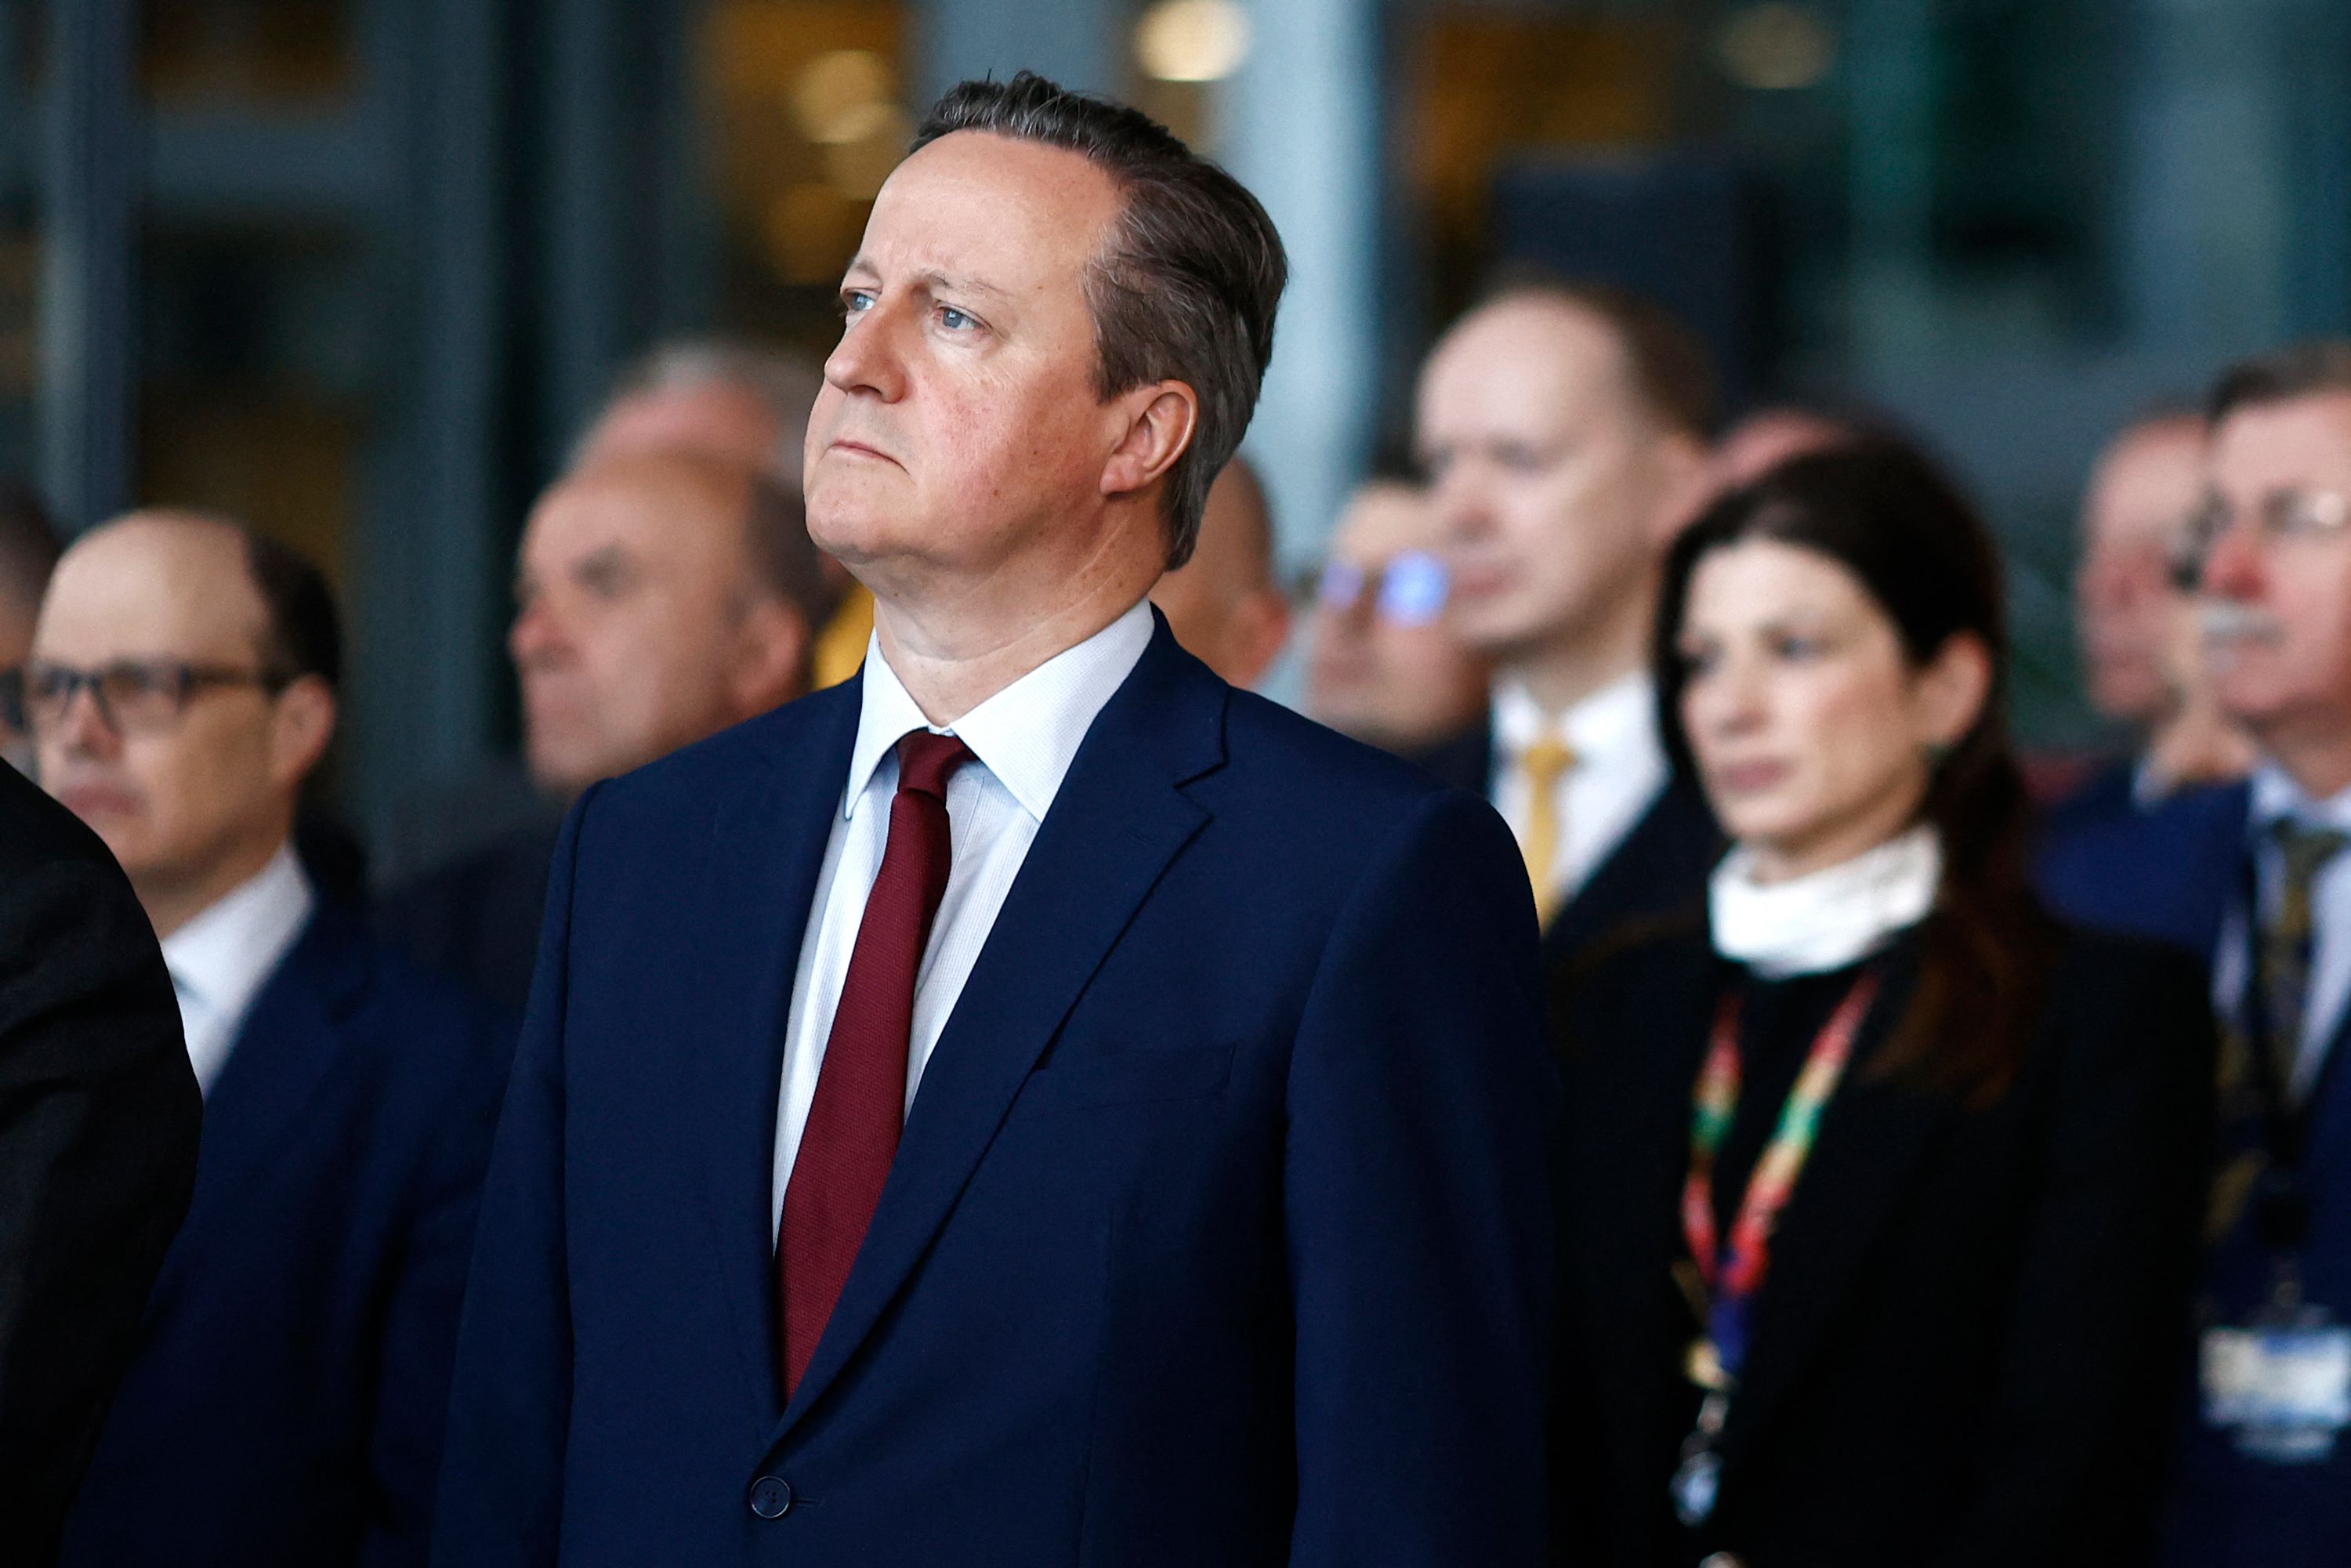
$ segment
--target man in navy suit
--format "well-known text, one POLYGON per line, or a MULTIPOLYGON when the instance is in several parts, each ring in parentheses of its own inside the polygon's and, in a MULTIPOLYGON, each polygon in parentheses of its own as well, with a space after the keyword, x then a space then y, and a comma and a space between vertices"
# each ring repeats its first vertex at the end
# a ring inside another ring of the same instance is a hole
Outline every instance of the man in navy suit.
POLYGON ((302 558, 223 519, 146 513, 96 530, 65 555, 46 599, 25 684, 45 785, 99 833, 123 865, 162 942, 205 1109, 193 1200, 150 1299, 137 1347, 68 1523, 62 1562, 73 1565, 422 1563, 473 1218, 511 1040, 491 1014, 378 949, 353 915, 324 905, 288 844, 299 791, 329 742, 340 642, 324 579, 302 558))
POLYGON ((2102 768, 2047 814, 2037 855, 2037 878, 2053 908, 2079 924, 2167 939, 2202 956, 2211 954, 2236 873, 2247 797, 2240 781, 2252 762, 2250 742, 2220 712, 2196 655, 2192 607, 2174 578, 2185 531, 2203 496, 2206 423, 2194 412, 2164 410, 2144 416, 2118 434, 2100 457, 2083 501, 2081 557, 2074 581, 2076 622, 2086 695, 2099 714, 2135 731, 2134 754, 2102 768))
POLYGON ((2226 1022, 2220 1075, 2221 1148, 2200 1291, 2199 1395, 2183 1431, 2164 1562, 2175 1568, 2319 1568, 2351 1562, 2351 342, 2318 342, 2253 359, 2224 373, 2210 400, 2209 496, 2191 533, 2216 696, 2262 750, 2250 788, 2213 980, 2217 1010, 2226 1022))
POLYGON ((540 967, 486 1188, 453 1399, 434 1559, 442 1564, 1180 1565, 1529 1564, 1542 1562, 1548 1077, 1531 902, 1509 832, 1483 803, 1223 683, 1177 646, 1144 596, 1189 549, 1206 490, 1238 443, 1259 391, 1286 266, 1270 220, 1241 187, 1137 113, 1023 76, 951 90, 880 196, 841 290, 846 321, 809 435, 810 528, 876 594, 878 629, 862 676, 586 792, 559 847, 540 967))

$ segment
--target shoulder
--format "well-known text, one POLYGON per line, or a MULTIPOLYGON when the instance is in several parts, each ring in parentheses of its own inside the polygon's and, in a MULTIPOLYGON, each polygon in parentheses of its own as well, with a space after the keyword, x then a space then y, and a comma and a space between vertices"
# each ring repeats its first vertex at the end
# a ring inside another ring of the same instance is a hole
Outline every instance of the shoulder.
POLYGON ((647 826, 676 816, 680 808, 709 801, 743 782, 789 767, 805 766, 834 743, 844 747, 854 736, 861 701, 858 681, 853 680, 810 695, 683 747, 637 769, 595 786, 590 792, 596 817, 602 822, 647 826))
POLYGON ((1237 690, 1231 693, 1226 721, 1228 789, 1246 790, 1270 806, 1329 813, 1357 821, 1399 821, 1427 806, 1433 798, 1458 792, 1409 762, 1340 734, 1282 706, 1251 693, 1237 690))
POLYGON ((2171 1074, 2199 1080, 2208 1077, 2214 1034, 2207 967, 2195 954, 2163 941, 2061 925, 2053 926, 2057 954, 2050 973, 2045 1037, 2053 1070, 2061 1075, 2171 1074))
POLYGON ((340 1019, 348 1041, 360 1041, 380 1053, 388 1071, 437 1077, 487 1072, 502 1077, 519 1022, 462 982, 420 964, 378 936, 358 916, 332 908, 321 908, 287 959, 282 978, 310 991, 331 1016, 340 1019))

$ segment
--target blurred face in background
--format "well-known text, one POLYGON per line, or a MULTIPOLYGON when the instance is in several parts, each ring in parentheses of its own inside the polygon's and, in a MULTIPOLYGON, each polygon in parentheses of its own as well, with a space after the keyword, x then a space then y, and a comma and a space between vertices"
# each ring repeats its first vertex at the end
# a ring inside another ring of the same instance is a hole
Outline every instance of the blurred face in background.
POLYGON ((2176 706, 2179 697, 2169 653, 2186 601, 2172 582, 2173 561, 2204 486, 2204 432, 2200 419, 2180 418, 2148 423, 2126 433, 2101 458, 2084 499, 2081 557, 2074 580, 2076 627, 2087 693, 2093 707, 2108 718, 2143 727, 2155 725, 2176 706))
POLYGON ((781 465, 777 459, 786 438, 768 407, 751 392, 721 382, 653 388, 624 395, 608 407, 583 442, 575 467, 586 468, 614 457, 677 452, 699 454, 790 481, 797 480, 796 465, 781 465))
POLYGON ((1437 522, 1425 494, 1410 485, 1379 482, 1357 491, 1333 533, 1330 557, 1309 622, 1308 712, 1321 722, 1360 739, 1400 752, 1426 748, 1468 727, 1487 706, 1488 670, 1447 624, 1450 583, 1437 522))
POLYGON ((1638 645, 1658 559, 1703 486, 1705 455, 1696 442, 1666 431, 1638 392, 1619 339, 1599 316, 1574 304, 1539 296, 1506 297, 1470 315, 1441 341, 1422 374, 1416 411, 1416 441, 1454 570, 1454 624, 1465 642, 1504 664, 1547 649, 1601 640, 1638 645))
POLYGON ((63 556, 46 597, 27 679, 43 785, 98 833, 125 869, 160 931, 167 933, 260 871, 287 838, 302 782, 317 764, 333 731, 334 697, 316 677, 277 687, 264 666, 266 612, 250 577, 240 536, 218 523, 134 517, 89 533, 63 556), (71 676, 107 675, 99 696, 71 676), (191 671, 197 681, 181 688, 171 676, 191 671))
POLYGON ((2241 408, 2214 429, 2210 445, 2209 512, 2198 529, 2205 550, 2202 576, 2208 660, 2220 705, 2273 753, 2305 743, 2351 739, 2351 392, 2326 392, 2241 408))
POLYGON ((1165 475, 1130 451, 1130 437, 1146 409, 1155 409, 1170 463, 1191 432, 1191 395, 1161 382, 1103 401, 1094 384, 1098 358, 1084 279, 1122 206, 1112 179, 1078 152, 983 132, 961 131, 924 146, 893 172, 872 209, 861 250, 842 278, 843 333, 826 366, 807 442, 807 495, 810 534, 889 605, 918 602, 976 622, 1086 596, 1084 584, 1115 579, 1140 598, 1165 563, 1166 538, 1155 491, 1148 506, 1114 506, 1165 475))
POLYGON ((1932 750, 1958 743, 1980 715, 1989 689, 1989 658, 1974 639, 1956 636, 1928 665, 1913 667, 1891 620, 1848 569, 1825 554, 1768 539, 1750 538, 1707 554, 1694 570, 1677 646, 1688 674, 1678 714, 1708 796, 1727 833, 1755 853, 1759 876, 1780 881, 1840 863, 1898 834, 1913 821, 1928 790, 1932 750))
POLYGON ((1291 611, 1275 573, 1271 522, 1263 489, 1247 465, 1237 458, 1221 472, 1208 492, 1195 552, 1186 566, 1161 578, 1150 597, 1166 616, 1177 642, 1229 684, 1245 688, 1256 685, 1279 654, 1288 636, 1291 611))
POLYGON ((529 768, 538 787, 561 797, 641 765, 795 696, 807 629, 757 580, 747 534, 750 479, 740 467, 679 455, 622 457, 575 472, 544 496, 528 525, 517 559, 517 614, 508 641, 520 682, 529 768))

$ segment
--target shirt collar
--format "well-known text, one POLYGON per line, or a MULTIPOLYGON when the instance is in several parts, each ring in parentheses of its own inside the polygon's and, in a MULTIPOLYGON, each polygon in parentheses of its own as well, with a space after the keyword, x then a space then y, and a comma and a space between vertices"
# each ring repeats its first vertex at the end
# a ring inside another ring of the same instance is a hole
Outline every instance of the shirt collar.
POLYGON ((2267 761, 2256 769, 2252 780, 2250 814, 2253 823, 2262 830, 2289 816, 2314 826, 2351 831, 2351 788, 2324 800, 2312 800, 2282 768, 2267 761))
POLYGON ((843 817, 851 816, 899 739, 915 728, 958 736, 1033 821, 1043 821, 1094 718, 1138 664, 1155 632, 1153 612, 1145 599, 1092 636, 1050 659, 946 726, 931 726, 880 651, 878 631, 870 641, 865 664, 861 715, 843 801, 843 817))
POLYGON ((160 943, 167 967, 177 988, 214 1014, 237 1019, 293 944, 315 906, 315 894, 290 846, 283 844, 260 873, 214 903, 160 943))
POLYGON ((1628 752, 1659 749, 1661 744, 1656 734, 1654 685, 1646 670, 1635 670, 1583 698, 1555 718, 1546 714, 1521 683, 1507 680, 1497 686, 1493 713, 1496 741, 1502 750, 1515 758, 1547 735, 1564 740, 1581 763, 1606 761, 1628 752))

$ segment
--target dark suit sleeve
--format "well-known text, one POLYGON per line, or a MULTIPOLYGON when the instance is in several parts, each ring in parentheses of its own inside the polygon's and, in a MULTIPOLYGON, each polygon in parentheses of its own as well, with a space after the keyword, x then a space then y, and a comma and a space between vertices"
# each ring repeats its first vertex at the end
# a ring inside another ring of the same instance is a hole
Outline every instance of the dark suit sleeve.
POLYGON ((2213 1030, 2200 967, 2139 946, 2100 946, 2103 958, 2075 972, 2073 994, 2056 998, 2064 1014, 2050 1113, 2042 1138, 2044 1176, 2037 1211, 2025 1239, 1999 1385, 1975 1480, 1976 1503, 1933 1561, 1948 1567, 2143 1562, 2154 1490, 2159 1483, 2176 1391, 2172 1378, 2193 1270, 2210 1133, 2213 1030))
POLYGON ((511 1034, 486 1011, 477 1017, 470 1010, 450 1019, 450 1027, 465 1030, 439 1136, 419 1172, 411 1220, 385 1311, 370 1458, 375 1492, 373 1520, 359 1560, 365 1568, 421 1564, 426 1560, 461 1306, 464 1301, 484 1171, 498 1107, 511 1034))
MULTIPOLYGON (((7 1561, 45 1561, 89 1460, 104 1412, 131 1354, 149 1291, 191 1199, 202 1103, 184 1050, 177 1005, 155 938, 127 883, 93 843, 86 858, 59 857, 26 869, 0 855, 0 1521, 7 1561)), ((0 833, 26 828, 11 815, 0 833)))
POLYGON ((1285 1197, 1296 1328, 1295 1396, 1298 1498, 1290 1561, 1302 1568, 1475 1563, 1499 1568, 1544 1560, 1543 1448, 1552 1249, 1547 1141, 1555 1093, 1541 1009, 1534 915, 1521 861, 1500 819, 1466 793, 1430 796, 1364 876, 1338 923, 1301 1024, 1290 1072, 1285 1197))
POLYGON ((518 1568, 555 1563, 561 1509, 561 1479, 569 1425, 571 1355, 564 1205, 564 1040, 571 905, 579 840, 595 789, 574 806, 559 842, 547 901, 538 967, 486 1178, 456 1353, 434 1524, 433 1562, 444 1568, 518 1568))

